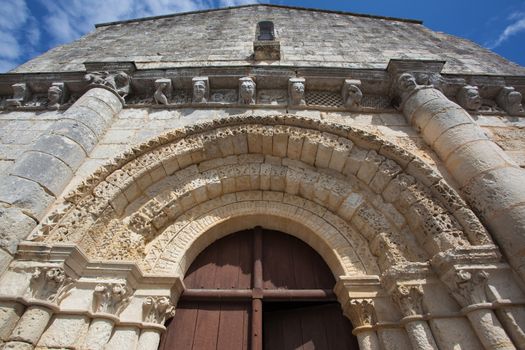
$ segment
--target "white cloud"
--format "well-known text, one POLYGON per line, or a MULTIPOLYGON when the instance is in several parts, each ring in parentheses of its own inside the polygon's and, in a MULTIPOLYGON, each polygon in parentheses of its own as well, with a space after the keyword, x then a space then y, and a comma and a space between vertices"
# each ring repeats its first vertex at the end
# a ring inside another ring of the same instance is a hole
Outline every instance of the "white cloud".
POLYGON ((510 14, 509 18, 515 21, 504 29, 504 30, 494 42, 488 46, 492 49, 496 48, 504 42, 510 37, 520 32, 525 31, 525 13, 521 12, 510 14))

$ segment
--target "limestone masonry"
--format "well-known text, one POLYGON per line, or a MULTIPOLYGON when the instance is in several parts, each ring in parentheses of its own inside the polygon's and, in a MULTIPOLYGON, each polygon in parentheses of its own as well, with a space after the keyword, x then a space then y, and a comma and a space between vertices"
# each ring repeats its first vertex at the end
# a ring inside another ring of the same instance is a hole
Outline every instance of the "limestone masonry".
POLYGON ((0 76, 0 349, 158 349, 166 321, 177 313, 177 302, 186 289, 183 280, 192 262, 204 249, 221 237, 258 226, 296 236, 318 251, 337 280, 334 290, 345 316, 349 318, 361 349, 525 349, 525 112, 522 105, 525 88, 525 69, 467 40, 429 30, 418 21, 270 5, 251 5, 102 24, 95 31, 72 43, 54 49, 0 76))

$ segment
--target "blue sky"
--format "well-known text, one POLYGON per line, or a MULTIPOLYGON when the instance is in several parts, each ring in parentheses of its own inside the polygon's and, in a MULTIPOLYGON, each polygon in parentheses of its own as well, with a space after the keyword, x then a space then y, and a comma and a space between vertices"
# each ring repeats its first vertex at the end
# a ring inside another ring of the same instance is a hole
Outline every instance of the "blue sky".
MULTIPOLYGON (((5 72, 26 61, 60 44, 70 42, 93 30, 96 23, 204 9, 239 5, 256 2, 251 0, 5 0, 0 1, 0 72, 5 72)), ((425 25, 432 29, 467 38, 494 51, 512 61, 525 66, 525 0, 346 0, 342 1, 328 0, 274 0, 260 2, 294 6, 309 7, 424 20, 425 25)))

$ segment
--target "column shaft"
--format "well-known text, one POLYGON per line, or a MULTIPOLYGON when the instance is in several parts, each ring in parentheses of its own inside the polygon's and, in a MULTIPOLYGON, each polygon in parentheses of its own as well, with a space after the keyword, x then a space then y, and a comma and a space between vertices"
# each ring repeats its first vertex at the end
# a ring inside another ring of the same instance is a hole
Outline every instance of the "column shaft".
POLYGON ((499 146, 492 142, 464 109, 449 100, 438 90, 431 88, 420 88, 408 95, 404 102, 403 111, 406 118, 421 134, 426 143, 436 152, 461 188, 469 203, 480 216, 505 254, 513 268, 525 279, 525 186, 525 171, 516 165, 499 146))
POLYGON ((480 340, 484 347, 488 350, 503 349, 507 350, 516 349, 512 342, 507 335, 504 330, 493 311, 489 309, 476 309, 469 312, 467 316, 480 340))
POLYGON ((137 350, 155 350, 158 348, 160 341, 160 331, 156 329, 143 329, 140 335, 138 343, 137 350))
POLYGON ((373 330, 365 330, 358 332, 356 336, 358 340, 360 350, 380 350, 380 347, 378 338, 376 332, 373 330))
POLYGON ((416 320, 405 323, 405 328, 408 334, 410 341, 412 345, 413 349, 420 350, 439 350, 435 342, 430 328, 426 321, 422 320, 416 320))
POLYGON ((9 338, 9 341, 22 342, 35 346, 46 328, 53 313, 53 311, 45 307, 39 306, 30 306, 24 313, 9 338))
POLYGON ((102 350, 109 340, 112 334, 113 329, 114 325, 114 321, 108 319, 96 318, 91 321, 82 349, 89 350, 102 350))

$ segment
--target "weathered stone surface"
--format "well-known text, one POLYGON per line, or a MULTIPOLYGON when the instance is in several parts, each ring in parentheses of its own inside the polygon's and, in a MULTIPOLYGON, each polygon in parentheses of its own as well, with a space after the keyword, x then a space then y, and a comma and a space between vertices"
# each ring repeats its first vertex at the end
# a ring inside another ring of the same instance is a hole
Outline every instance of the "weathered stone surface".
POLYGON ((87 126, 79 121, 72 119, 62 119, 53 125, 50 131, 56 134, 65 136, 73 140, 82 146, 83 150, 88 153, 92 150, 97 142, 97 137, 91 129, 87 126))
POLYGON ((41 152, 31 151, 27 151, 15 165, 12 174, 23 178, 31 180, 39 184, 56 197, 60 194, 62 190, 72 177, 73 173, 70 167, 56 157, 41 152))
POLYGON ((58 316, 53 319, 50 325, 44 333, 37 345, 41 347, 58 348, 71 348, 79 344, 78 342, 87 332, 89 324, 89 320, 87 316, 67 315, 62 316, 58 316))
POLYGON ((26 238, 29 233, 37 224, 35 220, 23 213, 21 209, 15 207, 11 207, 0 205, 0 247, 8 251, 9 253, 14 254, 16 251, 17 246, 20 241, 26 238))
POLYGON ((39 339, 46 327, 52 315, 52 311, 48 308, 37 306, 30 306, 24 313, 9 338, 9 341, 20 341, 36 345, 39 339))
POLYGON ((18 321, 22 315, 24 311, 24 307, 22 304, 15 302, 0 302, 0 341, 7 341, 11 332, 15 327, 18 321))
POLYGON ((33 150, 52 155, 64 162, 73 169, 77 169, 84 160, 86 156, 85 152, 79 144, 72 140, 63 136, 55 135, 42 135, 32 147, 33 150))
POLYGON ((26 210, 34 217, 38 217, 44 213, 44 212, 54 199, 54 197, 45 191, 44 188, 34 181, 29 180, 16 176, 3 176, 0 180, 0 201, 11 204, 11 205, 21 209, 26 210))

